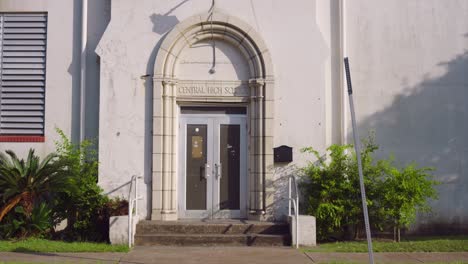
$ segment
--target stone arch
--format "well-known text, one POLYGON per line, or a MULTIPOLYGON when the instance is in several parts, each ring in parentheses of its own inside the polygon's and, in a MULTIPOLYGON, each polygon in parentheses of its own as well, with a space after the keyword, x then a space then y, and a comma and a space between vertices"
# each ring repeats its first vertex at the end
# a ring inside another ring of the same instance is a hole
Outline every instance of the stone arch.
POLYGON ((167 34, 162 43, 155 59, 153 80, 153 171, 152 220, 177 220, 177 181, 176 166, 177 162, 176 139, 178 104, 190 102, 233 103, 241 103, 249 107, 249 143, 250 147, 249 156, 249 198, 248 202, 250 219, 269 219, 273 215, 267 212, 272 203, 271 199, 273 190, 268 189, 264 182, 271 182, 273 175, 273 99, 274 85, 272 61, 268 48, 258 33, 248 24, 237 18, 215 10, 210 18, 207 13, 192 16, 178 24, 167 34), (183 50, 198 42, 212 38, 229 43, 238 49, 248 62, 250 78, 247 83, 248 91, 240 96, 222 98, 218 97, 186 97, 178 96, 177 87, 182 80, 178 80, 177 69, 179 56, 183 50))
POLYGON ((265 43, 258 33, 250 26, 238 18, 216 11, 213 13, 212 22, 208 14, 195 15, 183 21, 174 27, 168 34, 163 41, 158 52, 155 62, 154 69, 154 78, 176 78, 175 67, 179 54, 184 48, 202 40, 214 38, 231 43, 240 50, 249 62, 251 75, 252 80, 260 78, 267 79, 272 79, 273 75, 272 60, 268 49, 265 43))

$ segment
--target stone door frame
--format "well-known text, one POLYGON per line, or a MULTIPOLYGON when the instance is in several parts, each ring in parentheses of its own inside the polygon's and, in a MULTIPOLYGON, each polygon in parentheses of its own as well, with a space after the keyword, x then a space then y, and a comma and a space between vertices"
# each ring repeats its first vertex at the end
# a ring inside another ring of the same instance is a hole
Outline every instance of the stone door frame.
POLYGON ((151 219, 167 221, 177 220, 177 146, 178 110, 179 104, 194 104, 213 103, 217 104, 236 103, 240 105, 248 105, 248 156, 248 190, 249 197, 248 204, 249 208, 248 219, 267 220, 272 220, 273 188, 265 183, 273 182, 273 155, 274 83, 272 63, 270 53, 260 35, 249 25, 237 18, 215 10, 211 18, 206 14, 195 15, 183 21, 174 27, 163 40, 155 61, 153 81, 153 138, 152 171, 152 210, 151 219), (198 42, 212 38, 229 43, 238 49, 245 57, 249 65, 250 79, 245 84, 248 88, 248 93, 234 94, 228 96, 196 95, 179 95, 177 89, 181 82, 186 84, 187 80, 178 80, 176 72, 179 56, 184 49, 198 42))

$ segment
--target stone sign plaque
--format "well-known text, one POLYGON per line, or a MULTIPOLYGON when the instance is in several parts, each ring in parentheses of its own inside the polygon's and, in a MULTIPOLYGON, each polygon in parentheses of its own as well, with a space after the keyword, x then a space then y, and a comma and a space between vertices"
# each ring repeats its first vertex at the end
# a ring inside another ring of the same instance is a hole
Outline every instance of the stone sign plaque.
POLYGON ((237 81, 179 81, 177 85, 177 96, 180 97, 244 97, 249 96, 249 91, 247 82, 237 81))

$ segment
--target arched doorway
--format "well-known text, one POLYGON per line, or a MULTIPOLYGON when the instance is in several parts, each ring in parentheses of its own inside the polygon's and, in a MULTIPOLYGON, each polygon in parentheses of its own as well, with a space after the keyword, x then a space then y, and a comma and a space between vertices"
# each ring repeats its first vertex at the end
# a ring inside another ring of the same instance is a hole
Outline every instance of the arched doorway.
POLYGON ((260 36, 248 25, 237 18, 215 11, 209 20, 207 14, 195 15, 178 24, 165 38, 156 57, 153 81, 153 187, 152 220, 176 220, 180 218, 213 216, 213 211, 217 212, 215 216, 256 219, 270 219, 268 209, 272 202, 271 191, 265 183, 272 179, 273 163, 273 97, 274 85, 272 65, 269 51, 260 36), (222 149, 230 148, 230 152, 223 155, 222 149), (229 169, 220 165, 229 163, 229 169), (231 175, 239 175, 238 179, 231 175), (221 176, 220 172, 227 175, 221 176))

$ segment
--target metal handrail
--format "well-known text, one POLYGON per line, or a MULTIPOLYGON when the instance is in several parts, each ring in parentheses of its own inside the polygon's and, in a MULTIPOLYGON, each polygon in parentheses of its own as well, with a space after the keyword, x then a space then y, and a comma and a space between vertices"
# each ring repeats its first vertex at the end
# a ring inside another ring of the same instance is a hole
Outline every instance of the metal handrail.
POLYGON ((299 196, 297 183, 296 179, 294 175, 288 175, 288 198, 287 198, 289 202, 288 211, 288 215, 291 216, 291 202, 294 207, 295 219, 295 229, 296 237, 295 235, 296 241, 296 248, 300 247, 299 246, 299 196), (294 186, 294 192, 295 196, 296 197, 292 198, 292 186, 294 186))
POLYGON ((138 180, 142 178, 142 176, 133 175, 131 178, 130 183, 130 188, 128 200, 128 246, 130 247, 134 244, 133 229, 133 211, 135 212, 135 216, 139 215, 138 214, 138 200, 140 200, 144 197, 138 195, 138 190, 137 186, 138 180), (134 187, 133 190, 134 197, 132 199, 132 187, 134 187))

